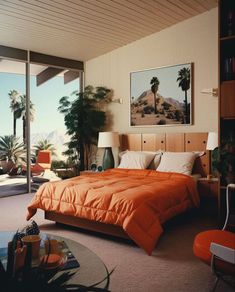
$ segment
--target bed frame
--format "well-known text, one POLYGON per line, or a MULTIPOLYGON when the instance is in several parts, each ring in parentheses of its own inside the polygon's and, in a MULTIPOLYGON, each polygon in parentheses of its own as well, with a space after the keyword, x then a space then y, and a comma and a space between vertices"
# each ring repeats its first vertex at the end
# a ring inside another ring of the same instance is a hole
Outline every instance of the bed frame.
MULTIPOLYGON (((194 165, 193 173, 197 173, 204 177, 209 173, 210 168, 209 164, 210 164, 209 154, 206 150, 206 145, 208 133, 168 133, 148 134, 133 133, 129 134, 120 135, 121 145, 121 150, 146 151, 156 151, 160 149, 164 151, 178 152, 197 151, 204 151, 205 155, 197 158, 194 165)), ((102 233, 118 237, 130 239, 122 227, 89 220, 61 214, 50 211, 45 211, 45 219, 68 225, 102 233)))

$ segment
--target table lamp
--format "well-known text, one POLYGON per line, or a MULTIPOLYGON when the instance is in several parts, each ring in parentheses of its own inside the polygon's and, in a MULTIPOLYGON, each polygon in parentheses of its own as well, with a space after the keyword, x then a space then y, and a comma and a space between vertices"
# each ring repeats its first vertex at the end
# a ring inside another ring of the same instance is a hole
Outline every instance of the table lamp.
POLYGON ((211 179, 212 178, 211 171, 211 151, 212 151, 216 148, 218 147, 218 133, 214 132, 209 132, 207 141, 206 150, 209 150, 209 174, 207 175, 207 179, 211 179))
POLYGON ((112 147, 119 147, 120 143, 119 142, 119 136, 118 132, 99 132, 98 145, 99 148, 105 148, 103 159, 103 165, 102 165, 104 170, 111 168, 114 168, 114 159, 112 151, 112 147))

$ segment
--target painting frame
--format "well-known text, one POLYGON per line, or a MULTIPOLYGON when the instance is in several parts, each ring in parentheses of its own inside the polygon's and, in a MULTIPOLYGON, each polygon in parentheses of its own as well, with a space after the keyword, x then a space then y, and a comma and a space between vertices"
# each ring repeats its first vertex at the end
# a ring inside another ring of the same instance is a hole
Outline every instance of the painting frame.
POLYGON ((130 72, 130 100, 129 119, 131 127, 144 127, 167 126, 189 126, 193 125, 193 104, 194 100, 193 93, 193 62, 177 64, 154 68, 130 72))

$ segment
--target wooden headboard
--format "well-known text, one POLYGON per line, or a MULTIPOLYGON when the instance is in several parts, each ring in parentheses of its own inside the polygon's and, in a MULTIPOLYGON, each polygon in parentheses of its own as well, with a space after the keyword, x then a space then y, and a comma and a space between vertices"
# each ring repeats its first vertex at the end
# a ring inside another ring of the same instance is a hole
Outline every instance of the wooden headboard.
POLYGON ((154 134, 133 133, 129 134, 123 134, 121 141, 121 150, 144 151, 155 151, 159 150, 175 152, 205 151, 205 155, 197 158, 194 166, 193 173, 198 173, 205 177, 209 172, 209 163, 210 163, 208 150, 206 152, 206 145, 208 133, 162 133, 154 134))

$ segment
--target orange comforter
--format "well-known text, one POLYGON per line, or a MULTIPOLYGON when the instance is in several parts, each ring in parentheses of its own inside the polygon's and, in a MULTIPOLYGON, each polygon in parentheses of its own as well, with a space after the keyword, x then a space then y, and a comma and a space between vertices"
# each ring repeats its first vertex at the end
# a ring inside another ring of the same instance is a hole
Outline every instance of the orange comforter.
POLYGON ((163 230, 161 224, 176 215, 185 211, 193 206, 199 206, 199 199, 195 185, 195 183, 191 177, 182 174, 172 173, 158 172, 154 170, 140 170, 113 169, 100 173, 89 174, 62 181, 45 183, 40 187, 28 208, 28 212, 27 219, 30 219, 36 212, 38 208, 46 210, 102 222, 121 226, 132 239, 149 254, 151 254, 163 230))

